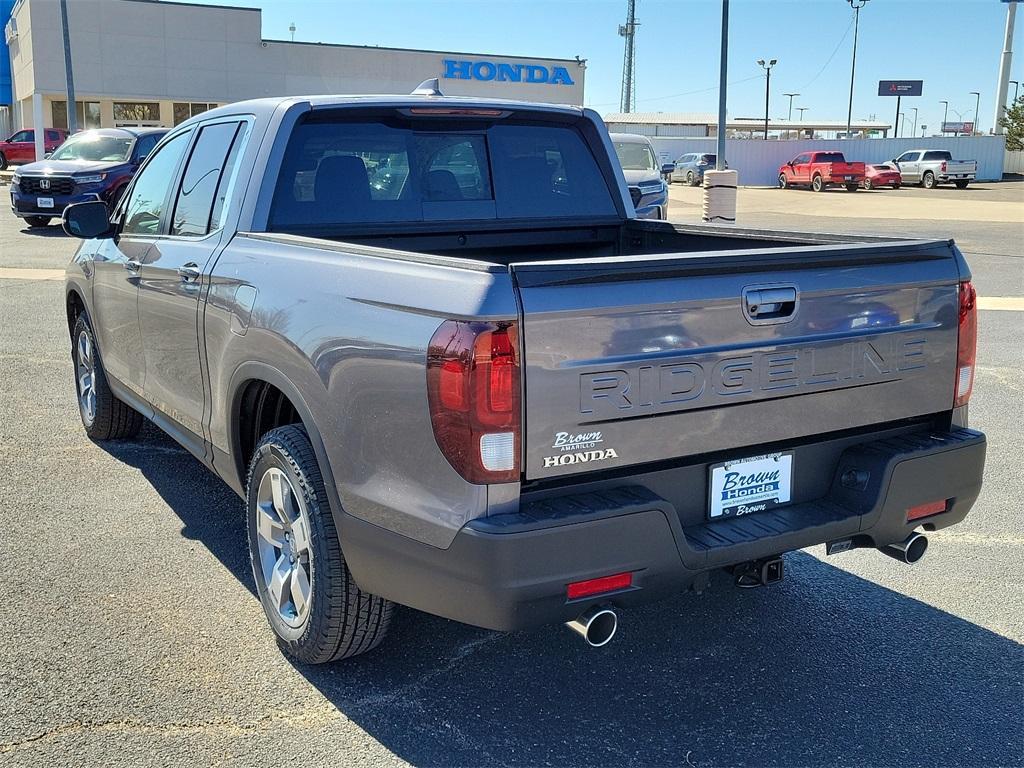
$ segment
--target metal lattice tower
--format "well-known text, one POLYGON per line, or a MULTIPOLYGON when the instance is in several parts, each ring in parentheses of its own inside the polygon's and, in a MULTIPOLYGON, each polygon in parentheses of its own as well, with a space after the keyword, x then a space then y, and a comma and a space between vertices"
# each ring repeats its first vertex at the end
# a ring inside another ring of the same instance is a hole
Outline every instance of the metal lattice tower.
POLYGON ((619 26, 619 35, 625 38, 625 42, 620 105, 620 111, 624 113, 634 112, 636 106, 635 85, 635 35, 638 24, 635 18, 636 0, 628 0, 626 24, 619 26))

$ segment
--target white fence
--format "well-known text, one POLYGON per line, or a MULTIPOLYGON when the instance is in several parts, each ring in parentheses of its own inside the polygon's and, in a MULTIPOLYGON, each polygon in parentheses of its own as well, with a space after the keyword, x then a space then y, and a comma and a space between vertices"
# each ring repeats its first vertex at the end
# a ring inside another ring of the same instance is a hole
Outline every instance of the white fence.
POLYGON ((1006 150, 1003 169, 1003 174, 1013 174, 1024 175, 1024 151, 1016 150, 1017 151, 1006 150))
MULTIPOLYGON (((726 141, 726 159, 730 168, 737 170, 740 185, 776 185, 779 167, 802 152, 811 150, 842 151, 848 160, 879 163, 893 159, 905 151, 920 148, 949 150, 956 159, 976 160, 978 164, 977 177, 979 181, 992 181, 1001 179, 1004 170, 1005 136, 997 135, 952 138, 908 138, 814 140, 808 139, 786 140, 732 139, 726 141)), ((650 137, 661 157, 668 162, 690 152, 716 152, 717 138, 690 138, 650 137)))

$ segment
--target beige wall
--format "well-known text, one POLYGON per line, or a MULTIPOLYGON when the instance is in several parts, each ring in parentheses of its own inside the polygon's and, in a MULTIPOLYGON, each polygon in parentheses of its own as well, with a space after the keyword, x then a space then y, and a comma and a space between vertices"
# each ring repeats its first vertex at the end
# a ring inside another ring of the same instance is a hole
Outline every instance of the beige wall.
MULTIPOLYGON (((184 101, 226 103, 250 98, 323 93, 408 93, 426 78, 439 77, 444 93, 576 104, 583 104, 584 70, 573 61, 520 58, 502 55, 478 55, 266 41, 261 39, 261 12, 253 10, 127 0, 76 0, 67 3, 77 98, 111 102, 115 100, 184 101), (445 58, 473 61, 493 61, 565 67, 574 85, 443 79, 445 58)), ((65 76, 58 0, 23 0, 13 9, 19 37, 10 44, 15 97, 21 101, 37 91, 54 98, 63 99, 65 76)), ((43 111, 49 121, 49 106, 43 111)))

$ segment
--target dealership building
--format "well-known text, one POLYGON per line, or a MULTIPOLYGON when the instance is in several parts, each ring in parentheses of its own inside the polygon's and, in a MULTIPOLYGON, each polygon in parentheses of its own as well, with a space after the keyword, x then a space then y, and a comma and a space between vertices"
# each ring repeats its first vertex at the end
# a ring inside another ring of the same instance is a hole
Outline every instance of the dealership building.
MULTIPOLYGON (((504 98, 578 105, 583 104, 585 64, 582 60, 296 42, 263 38, 261 9, 205 5, 159 0, 72 0, 67 6, 78 127, 173 126, 211 107, 244 99, 311 94, 409 93, 425 79, 438 78, 444 94, 504 98)), ((0 126, 6 114, 7 129, 42 126, 66 129, 68 120, 63 36, 59 0, 0 0, 0 13, 8 11, 0 54, 9 58, 10 86, 5 95, 0 79, 0 126)))

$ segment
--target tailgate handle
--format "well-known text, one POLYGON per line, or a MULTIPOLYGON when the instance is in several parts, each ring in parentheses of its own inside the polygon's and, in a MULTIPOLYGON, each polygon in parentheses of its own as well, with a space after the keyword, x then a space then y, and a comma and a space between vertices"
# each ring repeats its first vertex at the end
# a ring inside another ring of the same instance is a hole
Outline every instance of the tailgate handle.
POLYGON ((796 286, 790 285, 776 285, 774 286, 754 286, 743 289, 743 310, 747 320, 753 324, 765 324, 786 322, 794 317, 798 302, 798 292, 796 286))

